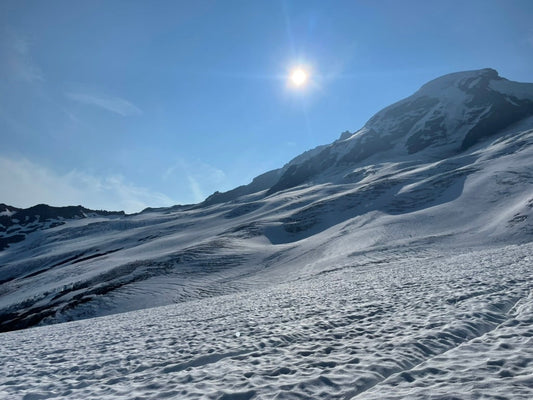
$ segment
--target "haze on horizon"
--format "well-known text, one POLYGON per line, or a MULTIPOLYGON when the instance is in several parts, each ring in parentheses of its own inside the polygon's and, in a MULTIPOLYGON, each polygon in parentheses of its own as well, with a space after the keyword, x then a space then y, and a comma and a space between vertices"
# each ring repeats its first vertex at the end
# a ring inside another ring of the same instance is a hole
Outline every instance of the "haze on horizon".
POLYGON ((417 90, 424 83, 446 73, 489 67, 497 69, 503 78, 533 83, 533 2, 522 0, 510 2, 491 0, 432 2, 404 1, 281 1, 263 2, 231 1, 160 2, 136 1, 97 2, 39 1, 5 1, 0 3, 0 183, 2 190, 1 202, 24 208, 41 202, 56 205, 81 204, 89 208, 138 211, 145 207, 198 202, 215 191, 224 191, 249 182, 254 176, 281 166, 305 150, 335 140, 342 131, 359 129, 374 113, 417 90), (288 84, 295 67, 307 73, 302 86, 288 84))

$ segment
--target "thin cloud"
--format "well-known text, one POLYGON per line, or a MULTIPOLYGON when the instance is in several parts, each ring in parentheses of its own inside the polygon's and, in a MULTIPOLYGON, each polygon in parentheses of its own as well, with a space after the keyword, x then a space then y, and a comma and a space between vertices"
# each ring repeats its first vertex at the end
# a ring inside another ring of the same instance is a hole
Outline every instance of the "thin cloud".
POLYGON ((33 61, 30 51, 31 46, 29 40, 22 35, 8 28, 4 29, 3 40, 0 41, 0 58, 3 72, 7 75, 7 78, 31 83, 40 81, 44 81, 44 76, 40 68, 33 61))
POLYGON ((202 201, 210 194, 218 190, 227 190, 229 185, 227 177, 224 171, 204 162, 198 160, 194 161, 179 159, 177 162, 165 170, 161 177, 162 181, 171 181, 178 185, 188 186, 189 194, 188 198, 192 201, 197 203, 202 201))
POLYGON ((107 111, 115 113, 122 116, 140 115, 142 112, 139 108, 130 102, 122 98, 99 94, 75 92, 70 92, 65 95, 70 99, 80 103, 98 107, 107 111))
POLYGON ((200 186, 197 180, 193 177, 189 175, 188 174, 187 178, 189 182, 189 186, 192 193, 194 197, 194 202, 198 203, 204 200, 205 196, 202 192, 200 188, 200 186))
POLYGON ((84 172, 73 170, 65 174, 60 174, 48 168, 25 159, 16 159, 0 156, 0 186, 3 188, 1 202, 19 207, 28 207, 40 203, 45 203, 56 206, 79 205, 94 209, 123 210, 129 213, 137 212, 147 207, 170 206, 177 203, 164 194, 152 191, 129 183, 121 175, 103 176, 98 176, 84 172))

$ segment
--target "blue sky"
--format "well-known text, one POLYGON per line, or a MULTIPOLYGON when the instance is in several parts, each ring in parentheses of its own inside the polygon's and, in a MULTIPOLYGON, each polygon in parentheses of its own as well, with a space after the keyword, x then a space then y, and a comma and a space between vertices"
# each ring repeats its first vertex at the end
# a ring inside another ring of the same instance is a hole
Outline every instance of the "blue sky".
POLYGON ((450 72, 491 67, 510 80, 533 82, 533 1, 412 1, 372 0, 330 1, 251 0, 235 1, 4 1, 0 5, 0 201, 24 208, 42 202, 54 205, 81 204, 91 208, 136 211, 146 207, 198 202, 216 190, 223 191, 247 183, 258 174, 279 167, 307 149, 333 141, 345 130, 356 131, 378 110, 416 91, 424 82, 450 72), (308 86, 297 90, 286 85, 291 66, 306 65, 311 74, 308 86))

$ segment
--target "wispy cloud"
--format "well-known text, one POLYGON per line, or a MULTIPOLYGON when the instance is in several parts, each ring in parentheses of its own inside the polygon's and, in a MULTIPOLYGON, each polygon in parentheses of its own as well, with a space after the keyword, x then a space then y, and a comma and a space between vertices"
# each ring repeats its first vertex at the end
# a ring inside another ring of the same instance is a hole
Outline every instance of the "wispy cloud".
POLYGON ((5 28, 3 32, 3 38, 0 42, 0 62, 2 65, 2 69, 9 79, 13 79, 30 83, 38 81, 44 81, 44 76, 40 68, 34 62, 30 52, 31 46, 29 40, 21 34, 9 28, 5 28))
POLYGON ((226 190, 228 186, 227 176, 222 170, 199 160, 193 161, 180 159, 165 171, 162 176, 162 180, 167 181, 171 180, 175 182, 186 180, 184 183, 188 185, 189 193, 193 196, 188 196, 195 202, 201 202, 210 194, 218 190, 226 190))
POLYGON ((107 111, 115 113, 124 116, 140 115, 142 112, 139 108, 130 102, 122 98, 101 94, 77 92, 69 92, 65 95, 72 100, 85 104, 98 107, 107 111))
POLYGON ((1 202, 20 207, 27 207, 40 203, 45 203, 58 206, 81 204, 86 207, 95 209, 122 210, 130 213, 139 211, 149 206, 156 207, 177 204, 172 199, 162 193, 154 192, 127 182, 122 176, 118 175, 107 176, 103 177, 75 170, 62 174, 25 159, 16 159, 0 156, 0 185, 2 189, 1 202))
POLYGON ((192 193, 194 197, 194 202, 198 203, 204 200, 206 196, 205 196, 200 187, 200 185, 196 179, 190 175, 188 175, 187 178, 189 182, 189 186, 192 193))

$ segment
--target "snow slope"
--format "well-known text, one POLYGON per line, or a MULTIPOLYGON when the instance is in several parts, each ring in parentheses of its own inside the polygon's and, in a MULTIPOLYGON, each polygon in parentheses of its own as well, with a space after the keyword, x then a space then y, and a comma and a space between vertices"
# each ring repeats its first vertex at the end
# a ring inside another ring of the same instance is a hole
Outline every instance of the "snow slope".
POLYGON ((72 208, 73 214, 43 218, 20 218, 33 212, 0 205, 3 238, 23 231, 25 237, 0 251, 0 331, 39 327, 0 334, 0 393, 9 398, 212 398, 216 399, 283 398, 429 398, 495 398, 532 399, 532 325, 531 244, 533 236, 533 85, 507 81, 490 69, 448 74, 427 84, 410 97, 377 113, 359 132, 343 134, 339 140, 304 153, 281 168, 257 177, 251 184, 211 196, 202 204, 147 210, 134 216, 72 208))
POLYGON ((0 251, 6 248, 12 243, 16 243, 25 239, 28 234, 36 231, 62 225, 68 220, 92 217, 92 218, 125 216, 125 212, 112 212, 99 210, 99 211, 87 209, 81 206, 57 207, 52 207, 44 204, 40 204, 26 209, 21 209, 0 203, 0 251))
POLYGON ((393 249, 351 256, 342 267, 265 288, 111 316, 1 334, 0 371, 0 397, 10 399, 68 398, 103 399, 355 399, 533 399, 533 294, 532 243, 467 252, 393 249))

